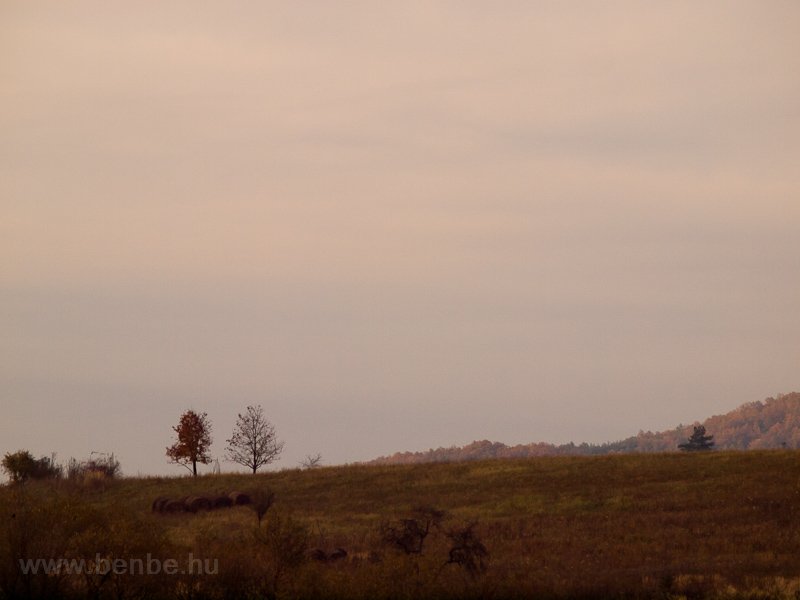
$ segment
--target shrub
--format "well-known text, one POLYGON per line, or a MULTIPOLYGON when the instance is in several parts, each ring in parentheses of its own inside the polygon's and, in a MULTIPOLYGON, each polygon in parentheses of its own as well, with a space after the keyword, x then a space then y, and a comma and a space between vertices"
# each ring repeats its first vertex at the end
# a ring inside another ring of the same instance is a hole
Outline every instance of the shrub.
POLYGON ((302 468, 309 469, 313 469, 322 466, 322 453, 317 453, 313 455, 310 454, 305 456, 299 463, 302 468))
POLYGON ((7 453, 2 460, 2 467, 13 483, 22 483, 30 479, 40 479, 57 478, 62 475, 62 468, 55 463, 55 454, 51 457, 41 457, 37 461, 29 451, 24 450, 20 450, 14 453, 7 453))
POLYGON ((53 489, 32 489, 20 486, 5 498, 0 510, 0 518, 5 525, 5 534, 0 539, 0 598, 26 597, 31 598, 56 598, 64 596, 69 583, 66 574, 60 573, 49 575, 41 571, 24 573, 20 567, 20 561, 28 559, 55 559, 65 557, 73 558, 73 544, 78 535, 98 520, 98 515, 80 497, 59 492, 53 489))
POLYGON ((476 522, 472 522, 464 526, 451 529, 445 534, 452 544, 449 553, 447 564, 456 564, 462 567, 473 578, 485 571, 489 553, 487 549, 475 532, 476 522))
POLYGON ((264 516, 273 504, 275 500, 275 493, 268 488, 253 490, 250 495, 251 501, 250 506, 256 514, 259 527, 264 516))
POLYGON ((264 529, 257 529, 255 533, 256 540, 261 543, 266 550, 270 560, 272 593, 276 595, 281 582, 288 576, 289 572, 297 568, 306 561, 309 537, 309 531, 304 525, 287 515, 275 514, 268 522, 264 529))
POLYGON ((120 464, 113 453, 96 458, 90 458, 84 461, 79 461, 72 457, 67 466, 67 478, 70 480, 81 480, 89 478, 107 478, 111 479, 119 477, 121 474, 120 464))
POLYGON ((422 552, 424 542, 433 527, 439 527, 446 515, 444 511, 425 506, 414 509, 414 518, 401 519, 395 522, 382 522, 380 531, 382 540, 387 544, 408 554, 418 554, 422 552))

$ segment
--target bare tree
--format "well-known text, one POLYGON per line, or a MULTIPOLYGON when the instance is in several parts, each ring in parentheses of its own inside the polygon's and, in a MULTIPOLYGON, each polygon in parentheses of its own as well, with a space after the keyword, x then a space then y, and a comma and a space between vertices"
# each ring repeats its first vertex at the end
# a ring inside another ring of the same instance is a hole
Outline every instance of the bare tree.
POLYGON ((197 463, 207 464, 211 461, 209 450, 212 442, 211 435, 211 424, 207 417, 207 413, 197 413, 192 410, 188 410, 181 417, 178 425, 173 428, 178 438, 175 444, 167 448, 166 453, 171 462, 180 464, 190 470, 195 477, 197 473, 197 463))
POLYGON ((317 453, 314 455, 306 455, 299 463, 302 468, 310 469, 320 467, 322 464, 322 457, 321 453, 317 453))
POLYGON ((226 450, 228 460, 250 468, 255 475, 257 469, 276 460, 282 451, 284 445, 283 441, 278 441, 274 427, 266 418, 263 413, 263 408, 259 406, 248 406, 245 414, 239 414, 232 437, 227 440, 228 446, 226 450))

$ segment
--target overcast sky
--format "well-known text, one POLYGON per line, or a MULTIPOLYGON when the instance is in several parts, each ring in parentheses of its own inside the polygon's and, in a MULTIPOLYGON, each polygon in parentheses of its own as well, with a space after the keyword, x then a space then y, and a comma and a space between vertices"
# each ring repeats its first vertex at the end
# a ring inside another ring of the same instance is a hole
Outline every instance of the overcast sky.
POLYGON ((25 447, 35 453, 84 458, 92 451, 117 453, 125 473, 180 474, 163 455, 182 410, 207 411, 214 425, 212 454, 221 458, 237 414, 249 404, 262 404, 287 446, 278 467, 293 467, 305 454, 321 452, 328 465, 486 438, 507 443, 605 441, 694 421, 777 393, 800 390, 800 2, 706 2, 33 2, 4 0, 0 10, 0 454, 25 447))

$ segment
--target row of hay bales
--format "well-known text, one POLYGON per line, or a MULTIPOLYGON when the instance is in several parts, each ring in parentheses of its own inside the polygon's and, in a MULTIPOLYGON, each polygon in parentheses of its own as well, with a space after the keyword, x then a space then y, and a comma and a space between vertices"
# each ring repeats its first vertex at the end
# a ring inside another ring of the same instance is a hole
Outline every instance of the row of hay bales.
POLYGON ((248 505, 252 503, 251 497, 246 493, 234 491, 229 493, 213 494, 206 494, 189 496, 173 499, 166 497, 159 497, 154 500, 152 504, 152 511, 156 513, 175 513, 186 512, 195 513, 201 510, 213 510, 243 505, 248 505))

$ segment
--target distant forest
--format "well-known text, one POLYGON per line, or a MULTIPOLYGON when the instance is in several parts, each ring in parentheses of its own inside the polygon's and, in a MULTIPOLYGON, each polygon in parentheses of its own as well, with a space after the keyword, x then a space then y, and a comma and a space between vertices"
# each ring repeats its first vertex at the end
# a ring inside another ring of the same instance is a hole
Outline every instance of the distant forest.
POLYGON ((710 417, 703 422, 679 426, 672 430, 659 432, 641 431, 636 435, 620 441, 601 444, 573 443, 557 445, 542 442, 509 446, 499 442, 477 441, 462 447, 437 448, 421 452, 400 452, 373 460, 370 464, 389 464, 462 461, 496 458, 519 458, 539 456, 572 455, 599 455, 621 453, 677 451, 680 443, 685 442, 692 433, 694 425, 703 424, 710 435, 714 436, 716 450, 731 450, 785 448, 800 448, 800 393, 794 392, 763 400, 745 404, 728 413, 710 417))

